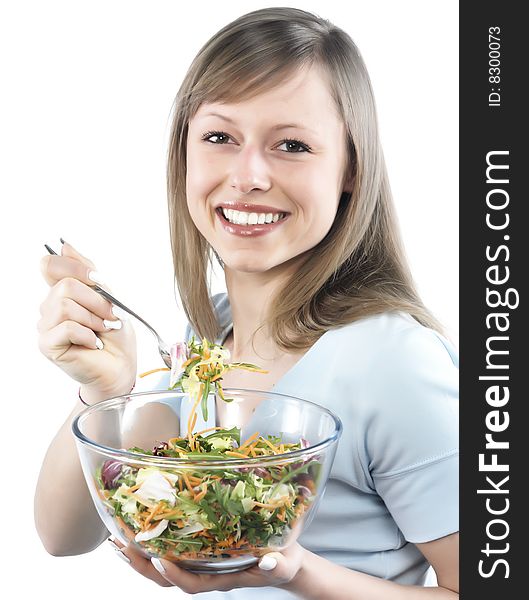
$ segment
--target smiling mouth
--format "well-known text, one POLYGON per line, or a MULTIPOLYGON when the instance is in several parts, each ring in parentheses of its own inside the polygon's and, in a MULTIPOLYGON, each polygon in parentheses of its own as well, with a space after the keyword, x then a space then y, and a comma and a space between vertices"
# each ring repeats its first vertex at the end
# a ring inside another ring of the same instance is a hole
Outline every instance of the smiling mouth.
POLYGON ((287 214, 283 212, 271 213, 261 213, 241 211, 220 207, 215 210, 223 220, 232 224, 242 226, 251 227, 255 225, 264 225, 276 223, 286 218, 287 214))

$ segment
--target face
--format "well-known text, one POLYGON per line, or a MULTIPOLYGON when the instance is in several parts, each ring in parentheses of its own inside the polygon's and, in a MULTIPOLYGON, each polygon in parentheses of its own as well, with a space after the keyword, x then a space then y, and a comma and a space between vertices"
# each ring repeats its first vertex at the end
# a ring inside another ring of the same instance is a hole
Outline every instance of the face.
POLYGON ((345 127, 338 114, 324 79, 316 68, 302 70, 279 87, 238 104, 203 103, 189 124, 187 147, 187 172, 186 187, 188 207, 196 227, 221 257, 226 269, 244 272, 263 272, 287 267, 322 240, 328 232, 334 220, 341 195, 347 161, 345 127))

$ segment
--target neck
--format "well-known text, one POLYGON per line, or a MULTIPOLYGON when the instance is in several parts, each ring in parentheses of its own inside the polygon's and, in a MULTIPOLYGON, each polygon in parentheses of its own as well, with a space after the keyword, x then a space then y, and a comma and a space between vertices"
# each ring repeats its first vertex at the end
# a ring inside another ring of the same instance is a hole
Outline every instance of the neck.
POLYGON ((268 360, 272 360, 278 357, 278 349, 272 338, 268 325, 259 329, 267 317, 272 299, 280 288, 285 284, 293 270, 293 266, 279 273, 273 273, 278 269, 272 269, 263 273, 250 273, 232 270, 227 267, 225 269, 225 278, 233 318, 232 361, 243 360, 247 357, 257 354, 268 360), (252 344, 252 336, 257 329, 255 336, 252 344))

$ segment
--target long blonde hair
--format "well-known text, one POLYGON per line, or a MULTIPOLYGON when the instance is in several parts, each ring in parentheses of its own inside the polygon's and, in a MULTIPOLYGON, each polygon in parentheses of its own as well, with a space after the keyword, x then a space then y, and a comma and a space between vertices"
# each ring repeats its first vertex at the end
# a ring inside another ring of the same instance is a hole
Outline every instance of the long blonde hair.
POLYGON ((208 267, 213 267, 215 253, 191 220, 186 201, 186 152, 188 123, 203 102, 241 102, 278 85, 298 69, 315 65, 326 74, 332 95, 346 128, 347 136, 348 166, 343 180, 352 180, 352 192, 342 194, 334 223, 325 238, 310 251, 298 271, 273 299, 266 322, 277 345, 286 352, 309 348, 327 330, 345 325, 365 317, 388 311, 405 311, 422 325, 443 333, 442 327, 422 302, 416 290, 401 240, 379 136, 375 102, 369 76, 359 51, 348 34, 320 16, 295 8, 279 7, 261 9, 245 14, 223 28, 204 45, 193 61, 176 96, 169 144, 167 176, 169 219, 175 276, 183 308, 192 327, 199 336, 214 340, 221 332, 212 304, 208 267))

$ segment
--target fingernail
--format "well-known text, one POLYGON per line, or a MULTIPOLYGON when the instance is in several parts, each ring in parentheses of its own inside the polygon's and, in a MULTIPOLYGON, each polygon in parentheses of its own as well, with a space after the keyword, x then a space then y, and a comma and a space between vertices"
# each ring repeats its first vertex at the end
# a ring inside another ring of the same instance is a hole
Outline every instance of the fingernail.
POLYGON ((100 338, 99 339, 96 335, 96 345, 97 349, 102 350, 104 347, 104 345, 100 338))
POLYGON ((113 330, 118 330, 122 328, 122 321, 118 319, 118 320, 111 321, 113 320, 106 320, 106 318, 103 322, 105 328, 113 330))
POLYGON ((159 559, 155 557, 151 557, 151 562, 155 568, 159 573, 163 574, 165 573, 165 569, 159 559))
POLYGON ((124 310, 117 306, 113 305, 111 311, 114 316, 118 319, 122 321, 127 320, 129 316, 124 310))
POLYGON ((270 570, 274 569, 277 565, 277 560, 274 558, 267 555, 263 556, 258 564, 259 568, 263 570, 270 570))
POLYGON ((100 285, 104 285, 104 280, 100 274, 98 272, 94 271, 90 271, 88 275, 88 279, 89 279, 95 283, 100 285))
POLYGON ((116 554, 122 559, 126 562, 130 564, 131 560, 131 559, 124 554, 121 550, 117 549, 116 550, 116 554))
POLYGON ((117 551, 121 551, 121 548, 117 545, 112 537, 108 537, 107 540, 113 549, 117 551))

